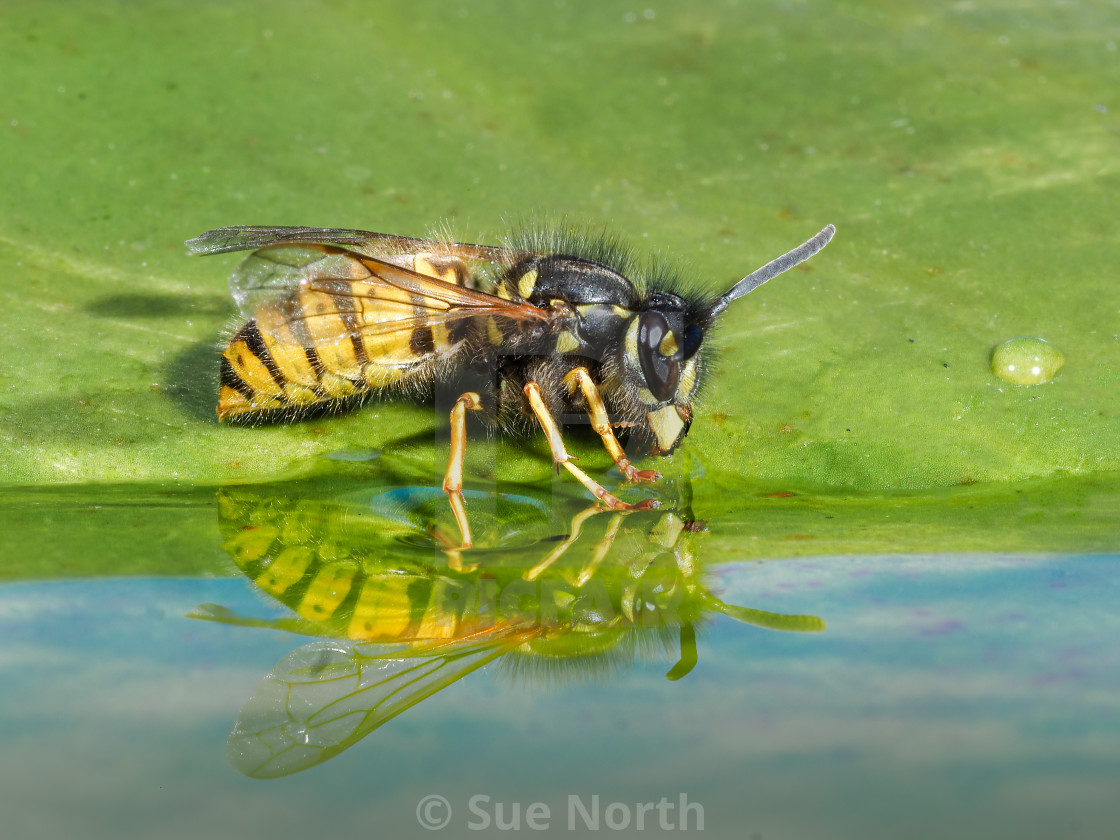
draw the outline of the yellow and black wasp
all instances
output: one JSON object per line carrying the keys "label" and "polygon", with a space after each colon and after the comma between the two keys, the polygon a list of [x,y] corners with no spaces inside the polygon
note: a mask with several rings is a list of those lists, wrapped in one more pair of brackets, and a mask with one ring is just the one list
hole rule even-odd
{"label": "yellow and black wasp", "polygon": [[627,481],[646,482],[660,478],[655,470],[637,470],[614,434],[618,428],[645,450],[663,456],[678,448],[693,417],[692,401],[704,376],[705,340],[717,318],[731,302],[814,255],[829,242],[835,230],[831,224],[808,241],[742,279],[722,295],[686,295],[669,275],[659,271],[642,283],[628,254],[604,237],[537,236],[506,248],[341,229],[256,226],[230,227],[209,231],[186,243],[194,254],[254,250],[229,279],[232,291],[246,321],[229,342],[222,356],[218,418],[290,419],[308,411],[344,405],[375,393],[429,394],[437,381],[462,389],[451,411],[451,455],[443,484],[467,548],[472,544],[462,493],[466,411],[480,411],[506,430],[543,429],[558,469],[563,466],[608,509],[652,508],[656,502],[623,503],[572,462],[561,436],[560,423],[586,416]]}

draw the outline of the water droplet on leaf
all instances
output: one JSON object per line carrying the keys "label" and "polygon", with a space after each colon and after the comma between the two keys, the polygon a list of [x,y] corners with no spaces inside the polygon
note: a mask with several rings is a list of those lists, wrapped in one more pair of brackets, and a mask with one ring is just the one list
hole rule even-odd
{"label": "water droplet on leaf", "polygon": [[991,368],[992,372],[1004,380],[1018,385],[1035,385],[1050,382],[1054,376],[1065,363],[1065,357],[1056,347],[1041,338],[1031,337],[1018,337],[1002,343],[995,348],[992,355]]}

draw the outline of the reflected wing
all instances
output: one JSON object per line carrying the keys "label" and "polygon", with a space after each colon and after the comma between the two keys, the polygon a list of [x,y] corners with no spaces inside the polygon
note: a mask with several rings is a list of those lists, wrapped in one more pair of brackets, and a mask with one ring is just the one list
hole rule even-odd
{"label": "reflected wing", "polygon": [[336,244],[300,242],[296,244],[271,244],[256,251],[238,266],[230,278],[231,291],[245,319],[256,319],[258,330],[281,343],[307,346],[359,336],[381,336],[485,314],[520,321],[544,321],[548,316],[545,311],[522,300],[509,300],[429,276],[389,261],[351,251]]}
{"label": "reflected wing", "polygon": [[185,243],[193,254],[213,254],[244,250],[255,250],[271,246],[306,243],[339,245],[369,256],[428,252],[457,257],[465,260],[504,261],[524,256],[526,252],[506,248],[410,237],[359,230],[277,226],[233,226],[210,230]]}
{"label": "reflected wing", "polygon": [[524,634],[497,640],[443,645],[418,653],[403,650],[371,656],[366,645],[333,640],[317,642],[294,650],[259,683],[252,697],[244,705],[227,743],[227,755],[234,768],[253,778],[276,778],[305,770],[338,755],[395,716],[506,653]]}

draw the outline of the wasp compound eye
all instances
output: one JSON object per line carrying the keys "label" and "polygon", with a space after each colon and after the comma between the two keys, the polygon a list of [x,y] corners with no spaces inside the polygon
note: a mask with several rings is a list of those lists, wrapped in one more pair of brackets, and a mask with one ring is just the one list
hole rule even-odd
{"label": "wasp compound eye", "polygon": [[[669,400],[676,392],[679,376],[679,365],[675,357],[677,352],[676,341],[665,319],[660,313],[650,311],[643,314],[639,320],[638,352],[641,368],[650,391],[660,401]],[[667,349],[672,351],[665,353]]]}
{"label": "wasp compound eye", "polygon": [[681,350],[681,355],[683,360],[688,360],[698,351],[702,343],[704,335],[704,330],[699,326],[694,324],[689,326],[685,329],[683,343]]}

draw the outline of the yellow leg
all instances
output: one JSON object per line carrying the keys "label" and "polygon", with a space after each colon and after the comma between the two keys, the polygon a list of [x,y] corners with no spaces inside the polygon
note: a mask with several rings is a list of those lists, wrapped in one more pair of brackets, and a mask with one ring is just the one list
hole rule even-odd
{"label": "yellow leg", "polygon": [[658,481],[662,476],[657,470],[637,470],[627,458],[612,430],[607,412],[597,387],[586,368],[579,367],[567,374],[564,381],[571,390],[579,386],[588,405],[588,413],[593,427],[602,439],[605,447],[620,470],[629,481],[634,482]]}
{"label": "yellow leg", "polygon": [[574,465],[563,444],[560,429],[542,399],[539,386],[536,382],[530,382],[523,388],[533,411],[545,434],[555,462],[569,471],[601,503],[609,509],[626,510],[646,510],[658,507],[659,503],[654,500],[648,500],[632,505],[623,502],[609,493],[582,470]]}
{"label": "yellow leg", "polygon": [[462,536],[462,548],[467,549],[473,545],[462,492],[463,480],[463,466],[466,442],[465,413],[467,409],[477,411],[482,409],[479,395],[474,392],[466,392],[458,398],[450,414],[451,434],[450,456],[447,470],[443,483],[443,489],[448,495],[451,507]]}

